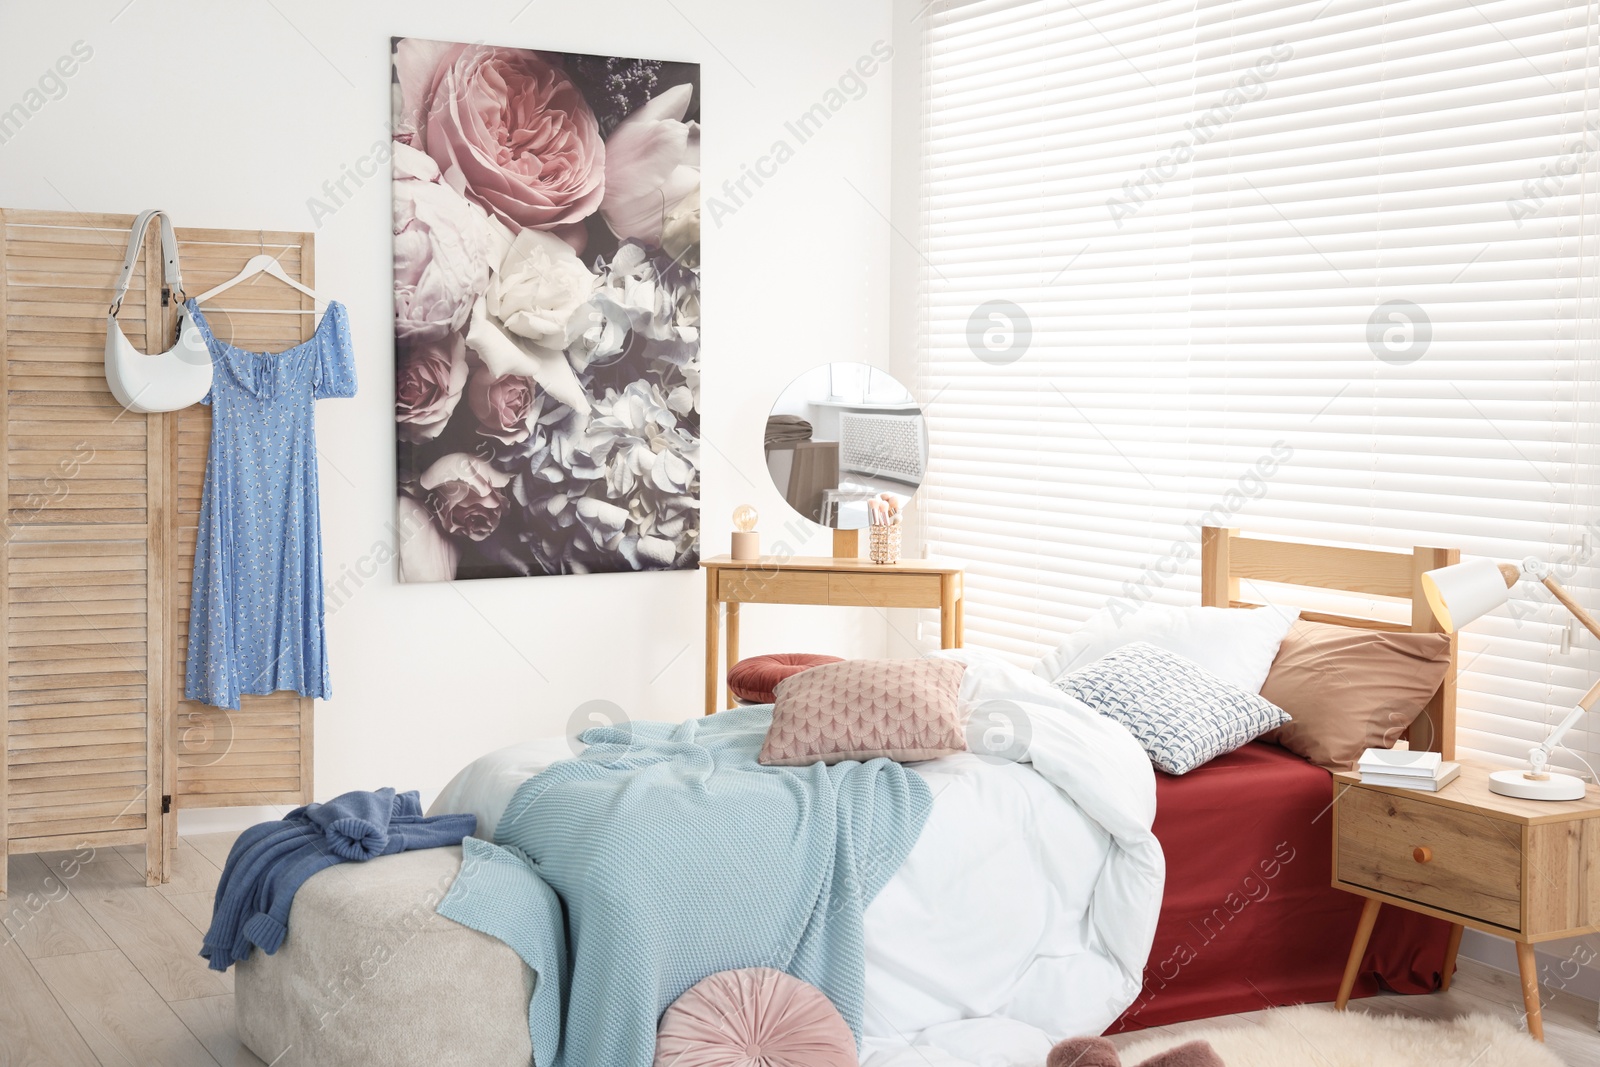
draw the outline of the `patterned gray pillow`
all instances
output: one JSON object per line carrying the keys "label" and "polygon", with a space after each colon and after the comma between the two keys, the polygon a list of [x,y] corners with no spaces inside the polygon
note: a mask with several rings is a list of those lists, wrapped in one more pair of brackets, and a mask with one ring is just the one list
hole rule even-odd
{"label": "patterned gray pillow", "polygon": [[1055,687],[1125,726],[1143,746],[1154,764],[1170,774],[1181,775],[1292,720],[1286,712],[1259,696],[1222,681],[1189,660],[1149,643],[1131,643],[1056,681]]}

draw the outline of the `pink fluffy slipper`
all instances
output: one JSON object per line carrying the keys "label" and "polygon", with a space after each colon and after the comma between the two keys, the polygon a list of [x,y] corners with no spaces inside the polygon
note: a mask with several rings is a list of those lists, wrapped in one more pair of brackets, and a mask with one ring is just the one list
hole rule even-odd
{"label": "pink fluffy slipper", "polygon": [[[1048,1056],[1047,1067],[1122,1067],[1121,1059],[1114,1045],[1108,1040],[1098,1037],[1071,1038],[1056,1045]],[[1204,1041],[1193,1041],[1178,1046],[1154,1056],[1133,1067],[1227,1067],[1209,1043]]]}

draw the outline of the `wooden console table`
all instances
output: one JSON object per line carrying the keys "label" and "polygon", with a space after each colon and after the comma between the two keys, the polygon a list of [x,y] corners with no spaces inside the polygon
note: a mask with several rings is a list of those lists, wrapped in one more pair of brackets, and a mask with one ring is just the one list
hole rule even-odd
{"label": "wooden console table", "polygon": [[[940,608],[942,648],[962,647],[964,573],[962,567],[923,561],[903,561],[897,564],[874,564],[868,560],[821,557],[767,557],[741,562],[724,555],[701,561],[707,580],[705,714],[718,711],[718,693],[724,683],[719,667],[721,617],[726,604],[726,658],[730,667],[739,659],[739,611],[742,603],[853,606],[884,608]],[[730,693],[727,706],[734,706]]]}

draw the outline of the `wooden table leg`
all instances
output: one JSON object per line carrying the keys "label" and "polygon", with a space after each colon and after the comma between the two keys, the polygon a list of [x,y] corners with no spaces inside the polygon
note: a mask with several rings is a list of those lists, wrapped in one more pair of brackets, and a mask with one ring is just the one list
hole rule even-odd
{"label": "wooden table leg", "polygon": [[1527,1028],[1529,1035],[1540,1042],[1544,1042],[1544,1034],[1538,981],[1537,964],[1534,948],[1531,944],[1518,941],[1515,945],[1518,960],[1522,991],[1526,1013]]}
{"label": "wooden table leg", "polygon": [[956,614],[958,601],[955,596],[955,577],[946,573],[941,580],[940,624],[941,628],[941,649],[949,649],[958,647],[956,637]]}
{"label": "wooden table leg", "polygon": [[1461,924],[1452,924],[1441,972],[1440,991],[1449,991],[1452,982],[1464,929]]}
{"label": "wooden table leg", "polygon": [[964,648],[964,609],[965,599],[963,582],[963,588],[955,601],[955,648]]}
{"label": "wooden table leg", "polygon": [[[740,603],[736,601],[729,601],[726,607],[726,640],[727,650],[726,657],[729,671],[739,660],[739,645]],[[728,708],[737,707],[737,701],[730,688],[726,699]]]}
{"label": "wooden table leg", "polygon": [[706,674],[705,679],[705,715],[716,713],[720,686],[719,670],[720,618],[720,603],[717,599],[716,592],[718,582],[715,569],[707,569],[706,632],[705,639]]}
{"label": "wooden table leg", "polygon": [[1336,1010],[1343,1011],[1347,1008],[1375,923],[1382,905],[1378,899],[1366,898],[1335,1004]]}

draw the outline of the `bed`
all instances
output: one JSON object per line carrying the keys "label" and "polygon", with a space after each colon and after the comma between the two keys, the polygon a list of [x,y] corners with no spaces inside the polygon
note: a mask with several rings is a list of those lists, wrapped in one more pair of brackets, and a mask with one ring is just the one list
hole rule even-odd
{"label": "bed", "polygon": [[[1119,725],[1091,714],[1041,717],[1029,767],[963,754],[917,766],[937,799],[922,838],[865,914],[867,998],[863,1061],[871,1067],[923,1064],[933,1048],[950,1058],[938,1062],[1041,1062],[1051,1035],[1102,1029],[1123,1030],[1287,1003],[1333,999],[1360,902],[1330,886],[1330,775],[1282,749],[1254,742],[1179,779],[1153,772],[1143,751]],[[1314,546],[1239,537],[1234,531],[1207,529],[1202,539],[1203,599],[1210,606],[1242,606],[1241,581],[1269,581],[1414,602],[1410,626],[1429,629],[1432,618],[1414,588],[1420,571],[1454,561],[1446,550],[1419,549],[1409,553]],[[319,1062],[310,1047],[327,1028],[293,1004],[296,986],[319,947],[295,945],[299,899],[283,952],[240,965],[240,1029],[255,1052],[269,1059],[296,1042],[305,1062]],[[1445,974],[1448,926],[1391,909],[1356,991],[1425,992]],[[442,794],[432,810],[474,811],[486,837],[519,783],[573,750],[564,738],[514,746],[474,761]],[[967,661],[971,697],[1061,707],[1065,698],[1045,682],[969,649],[939,653]],[[1413,741],[1449,752],[1454,723],[1453,668]],[[527,1015],[500,1010],[493,1019],[468,1013],[455,1021],[469,1032],[527,1033]],[[505,947],[462,927],[463,941],[450,950],[465,958]],[[1304,611],[1303,618],[1371,628],[1404,629],[1405,625]],[[359,999],[341,1015],[351,1029],[361,1029]],[[427,1062],[433,1052],[412,1041],[417,1058],[391,1057],[391,1062]],[[402,981],[407,968],[390,965],[378,981]],[[457,989],[457,1014],[474,999]],[[256,1010],[257,1001],[271,1001],[271,1018]],[[438,977],[415,975],[419,990]]]}
{"label": "bed", "polygon": [[[1119,725],[1092,713],[1070,722],[1035,722],[1031,748],[1034,767],[966,753],[912,765],[934,795],[931,813],[910,853],[872,902],[864,917],[866,985],[862,1062],[879,1063],[918,1040],[946,1046],[980,1038],[968,1023],[999,1016],[1016,1023],[1002,1040],[1035,1052],[1041,1062],[1054,1033],[1103,1030],[1132,998],[1159,912],[1160,851],[1148,829],[1155,797],[1147,755]],[[446,786],[432,810],[473,812],[479,820],[478,836],[492,836],[518,787],[549,764],[572,755],[571,742],[557,738],[515,745],[479,758]],[[976,700],[1067,703],[1066,698],[1042,681],[969,649],[939,653],[968,663],[963,692]]]}
{"label": "bed", "polygon": [[[1111,1029],[1115,1032],[1294,1003],[1333,1001],[1361,910],[1361,900],[1331,886],[1331,787],[1329,773],[1276,746],[1256,741],[1179,778],[1156,771],[1157,813],[1154,828],[1167,860],[1167,877],[1162,912],[1140,996]],[[1256,582],[1357,594],[1398,605],[1409,600],[1408,623],[1304,610],[1304,619],[1370,629],[1440,631],[1416,580],[1423,571],[1460,561],[1456,550],[1418,547],[1409,552],[1310,545],[1242,536],[1235,530],[1208,528],[1202,534],[1202,604],[1244,608],[1241,590]],[[1402,994],[1437,990],[1453,965],[1449,923],[1389,908],[1381,917],[1357,981],[1355,996],[1372,996],[1381,988]],[[1455,674],[1454,659],[1444,683],[1413,729],[1410,744],[1455,756]]]}

